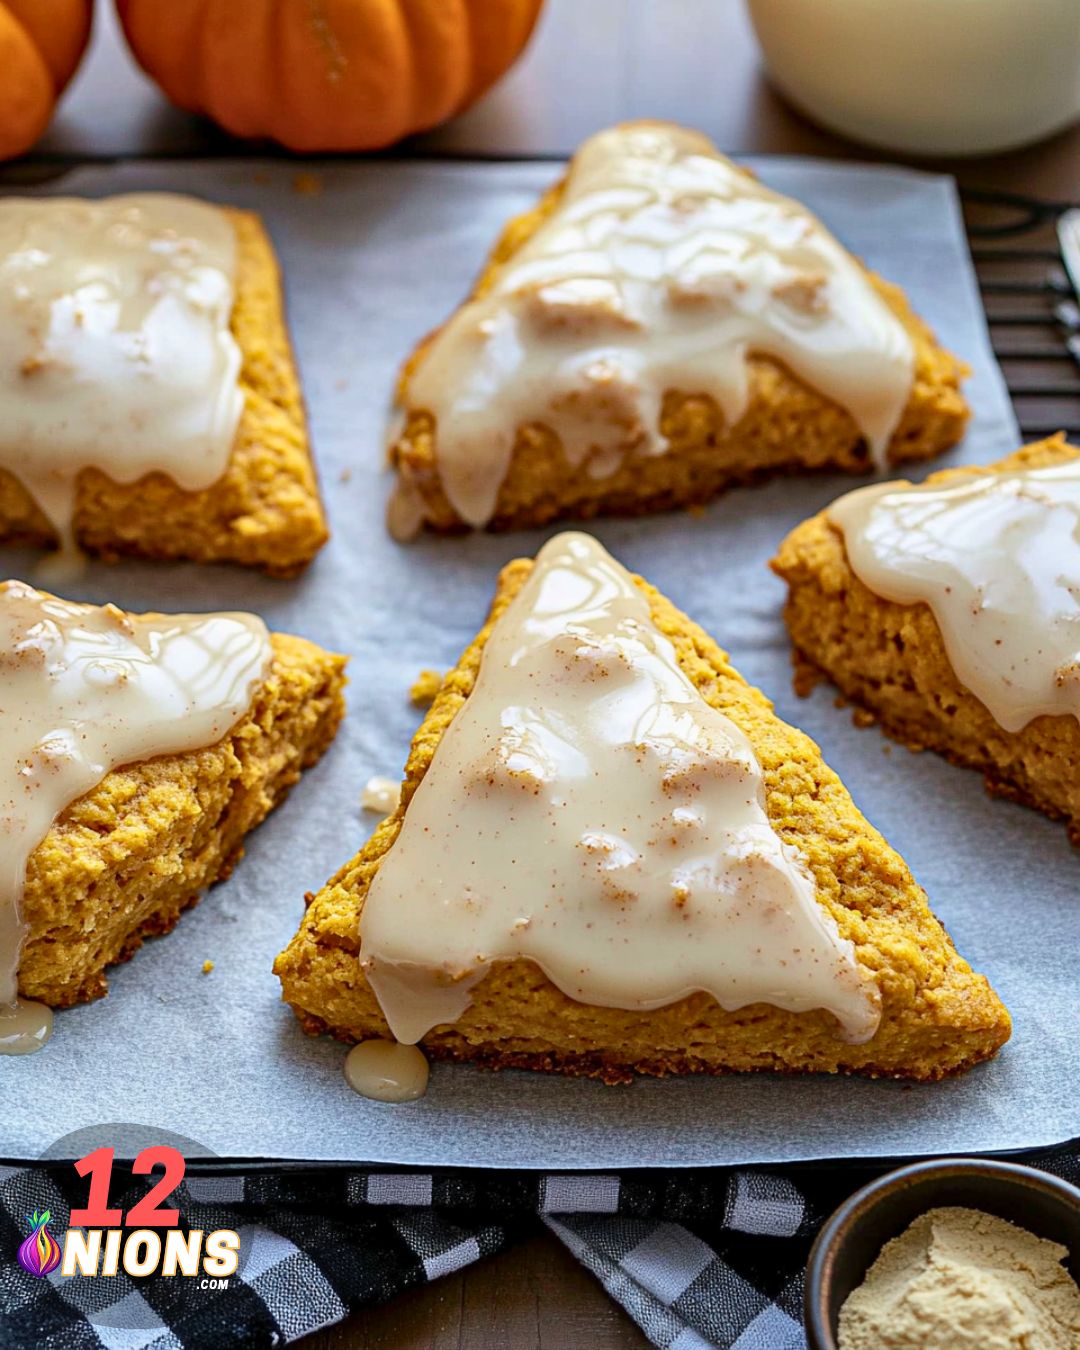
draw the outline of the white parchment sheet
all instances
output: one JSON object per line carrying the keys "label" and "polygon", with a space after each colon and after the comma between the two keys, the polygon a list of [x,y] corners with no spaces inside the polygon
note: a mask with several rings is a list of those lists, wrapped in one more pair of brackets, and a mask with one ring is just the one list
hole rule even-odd
{"label": "white parchment sheet", "polygon": [[[626,565],[645,574],[729,648],[739,668],[817,740],[867,816],[906,857],[963,954],[989,975],[1015,1018],[1015,1035],[998,1060],[958,1080],[930,1086],[780,1077],[644,1081],[624,1089],[547,1075],[436,1066],[427,1098],[400,1108],[364,1101],[344,1085],[341,1045],[305,1037],[280,997],[270,964],[296,928],[305,891],[317,889],[374,828],[358,802],[369,775],[398,775],[419,716],[406,692],[421,667],[449,668],[483,619],[499,565],[540,545],[541,533],[433,540],[402,549],[385,535],[382,429],[398,361],[462,296],[500,226],[557,176],[559,165],[374,161],[367,164],[222,161],[80,167],[40,190],[94,194],[141,189],[179,189],[261,210],[283,259],[291,321],[334,538],[304,579],[278,582],[237,569],[150,565],[94,566],[70,595],[140,609],[253,608],[271,623],[352,655],[348,719],[325,760],[251,839],[243,863],[168,935],[113,972],[109,998],[59,1015],[53,1041],[35,1057],[0,1060],[0,1157],[34,1157],[64,1132],[112,1119],[138,1122],[193,1137],[222,1156],[556,1168],[678,1165],[1018,1149],[1080,1135],[1077,954],[1080,923],[1080,862],[1057,823],[986,795],[978,775],[886,744],[876,729],[858,731],[824,688],[806,702],[793,696],[780,586],[765,564],[786,530],[851,485],[847,478],[792,479],[729,494],[698,519],[685,514],[596,523],[595,532]],[[858,254],[907,290],[916,308],[975,370],[966,390],[977,412],[966,441],[946,462],[987,462],[1017,447],[1017,431],[988,341],[951,182],[914,172],[769,159],[757,165],[765,181],[808,202]],[[298,171],[317,172],[323,191],[313,196],[293,189]],[[9,552],[2,566],[26,576],[30,559]]]}

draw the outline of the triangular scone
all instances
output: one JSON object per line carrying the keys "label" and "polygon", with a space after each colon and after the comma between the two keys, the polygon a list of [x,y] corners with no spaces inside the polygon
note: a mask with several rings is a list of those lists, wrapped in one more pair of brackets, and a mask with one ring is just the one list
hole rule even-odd
{"label": "triangular scone", "polygon": [[[1074,768],[1080,759],[1080,725],[1075,714],[1039,715],[1019,728],[1007,729],[958,676],[934,614],[925,602],[898,603],[873,592],[853,571],[842,531],[825,510],[797,527],[784,541],[772,566],[790,587],[785,614],[797,661],[796,687],[806,693],[823,673],[844,695],[872,713],[886,732],[913,748],[929,748],[984,773],[990,790],[1067,821],[1071,838],[1080,844],[1080,783]],[[928,488],[987,482],[990,477],[1073,464],[1080,459],[1080,452],[1059,436],[1028,446],[989,467],[964,467],[935,474],[925,481]],[[1059,534],[1049,535],[1048,573],[1037,590],[1043,596],[1075,597],[1078,580]],[[970,654],[991,678],[1003,643],[990,632],[992,650],[984,661],[976,649]],[[1027,510],[1051,512],[1036,482],[1024,494]],[[1032,592],[1017,611],[1034,619],[1038,612]],[[997,678],[1002,686],[1017,685],[1014,670],[1005,668]],[[1039,654],[1047,644],[1021,638],[1025,652]],[[1062,688],[1049,670],[1046,685]],[[976,622],[997,623],[991,611]],[[882,488],[905,488],[900,482]],[[1025,557],[1034,556],[1026,543]],[[1029,528],[1039,531],[1037,518]]]}
{"label": "triangular scone", "polygon": [[936,343],[898,288],[867,272],[802,206],[770,191],[718,153],[706,136],[667,123],[633,123],[597,134],[579,149],[566,176],[533,210],[509,223],[465,305],[420,344],[405,366],[396,393],[402,423],[389,453],[398,478],[388,523],[403,538],[417,529],[517,528],[601,513],[637,514],[703,502],[730,485],[778,473],[827,469],[860,472],[880,463],[930,458],[959,440],[969,412],[958,386],[966,368]]}
{"label": "triangular scone", "polygon": [[[298,373],[289,338],[278,260],[260,216],[252,211],[220,207],[236,236],[235,292],[228,329],[240,352],[237,378],[244,405],[223,475],[209,487],[187,490],[164,472],[141,473],[134,481],[118,481],[99,468],[85,467],[78,474],[71,506],[74,541],[85,551],[111,558],[119,556],[235,563],[257,567],[273,575],[292,576],[306,567],[328,538]],[[55,546],[58,532],[19,476],[18,446],[0,470],[0,542]],[[19,272],[8,268],[7,282],[0,280],[0,311]],[[175,365],[182,347],[157,339]],[[122,405],[123,390],[112,389],[111,409]],[[58,385],[54,403],[63,400],[63,385]],[[56,301],[57,313],[68,312]]]}
{"label": "triangular scone", "polygon": [[[500,941],[547,940],[563,921],[571,930],[550,980],[532,958],[498,959],[467,972],[455,952],[434,978],[439,1004],[465,974],[455,1016],[422,1036],[423,1048],[438,1057],[590,1075],[612,1082],[650,1074],[760,1070],[846,1072],[927,1080],[955,1073],[993,1055],[1010,1035],[1009,1016],[987,982],[959,956],[901,859],[862,816],[811,740],[776,717],[769,700],[742,679],[716,644],[647,583],[624,572],[585,535],[551,540],[538,559],[514,561],[503,570],[488,623],[446,678],[412,745],[400,803],[365,846],[311,901],[297,935],[275,963],[284,994],[307,1031],[351,1040],[388,1036],[388,1025],[364,968],[380,974],[369,923],[359,942],[365,900],[414,809],[412,864],[424,879],[394,897],[407,933],[421,934],[437,963],[463,917],[469,933],[496,906]],[[547,672],[512,654],[521,614],[542,625],[544,587],[529,584],[570,550],[591,548],[600,556],[597,586],[577,588],[605,605],[615,585],[617,611],[641,611],[616,639],[594,641],[588,624],[553,625],[545,632]],[[776,998],[725,1010],[690,977],[671,1001],[643,1006],[655,991],[652,965],[665,972],[685,913],[690,944],[681,951],[690,964],[762,963]],[[624,652],[646,628],[675,694],[641,717],[605,701],[645,669]],[[727,758],[662,746],[666,727],[682,725],[721,722],[745,748],[755,776],[744,774]],[[783,949],[791,907],[769,903],[780,855],[800,875],[816,936]],[[471,709],[491,710],[489,690],[513,668],[524,702],[489,723],[497,728],[472,762],[459,756],[476,735]],[[827,996],[844,1009],[835,1016],[813,1000],[790,1012],[775,1003],[793,994],[785,964],[807,959],[828,971]],[[623,785],[646,782],[667,825],[654,836],[653,811],[627,818]],[[592,759],[587,721],[596,715],[624,758],[616,776],[611,747]],[[673,837],[703,824],[714,841],[729,831],[720,853]],[[603,1000],[571,998],[553,981],[579,978],[587,988],[607,987]],[[571,788],[543,767],[581,753],[589,770],[573,769]],[[840,1021],[854,1009],[874,1010],[858,1037],[846,1038]],[[397,1031],[409,1022],[432,1007],[399,999]],[[734,785],[730,818],[715,808],[717,784]],[[534,812],[550,810],[554,830],[538,846]],[[593,926],[602,929],[611,960],[594,962]],[[728,944],[710,927],[712,913],[733,921]],[[384,995],[387,983],[417,967],[381,966]],[[568,865],[582,868],[576,888],[563,885]],[[426,967],[417,990],[426,1001],[432,990]],[[759,827],[742,818],[756,801]],[[497,664],[481,667],[490,641]],[[846,952],[851,967],[841,974],[837,953]],[[564,968],[580,952],[581,968]]]}
{"label": "triangular scone", "polygon": [[[343,714],[344,659],[300,637],[271,633],[269,666],[254,692],[249,709],[224,736],[204,748],[160,756],[116,768],[64,810],[28,858],[20,908],[25,931],[18,966],[18,994],[60,1008],[107,994],[106,967],[131,957],[145,937],[167,933],[210,885],[227,877],[243,853],[244,838],[280,803],[304,770],[316,763],[333,740]],[[0,942],[0,974],[8,956]],[[126,616],[113,610],[121,624]]]}

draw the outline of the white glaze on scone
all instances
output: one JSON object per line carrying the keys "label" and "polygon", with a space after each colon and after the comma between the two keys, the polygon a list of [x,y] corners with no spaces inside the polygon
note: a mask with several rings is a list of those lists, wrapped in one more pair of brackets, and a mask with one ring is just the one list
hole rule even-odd
{"label": "white glaze on scone", "polygon": [[187,490],[205,489],[222,477],[229,460],[244,402],[238,381],[242,355],[229,327],[234,298],[237,246],[234,228],[221,208],[180,195],[146,192],[91,201],[78,198],[0,198],[0,465],[21,481],[69,548],[78,473],[96,467],[118,483],[131,483],[156,469]]}
{"label": "white glaze on scone", "polygon": [[[466,303],[432,339],[409,379],[406,411],[425,410],[434,415],[437,469],[445,495],[462,520],[479,528],[492,518],[519,427],[542,424],[557,434],[570,464],[600,478],[615,472],[629,455],[665,454],[659,419],[665,392],[711,395],[732,426],[748,405],[747,355],[770,355],[851,414],[880,465],[912,389],[915,350],[907,330],[873,287],[865,271],[805,207],[768,189],[717,152],[705,136],[676,126],[657,123],[617,127],[590,138],[576,154],[557,208],[499,271],[483,295]],[[418,514],[414,493],[391,511],[397,533]]]}
{"label": "white glaze on scone", "polygon": [[15,1026],[18,959],[25,933],[20,904],[28,859],[66,807],[92,789],[115,767],[214,745],[246,713],[272,659],[269,637],[262,621],[250,613],[132,616],[112,606],[71,604],[15,581],[0,585],[0,875],[0,1054],[36,1049]]}
{"label": "white glaze on scone", "polygon": [[850,566],[863,583],[882,598],[900,603],[926,602],[935,616],[949,660],[959,679],[982,702],[1005,731],[1017,732],[1039,715],[1080,714],[1080,460],[1072,459],[1052,466],[969,476],[938,485],[882,484],[848,493],[829,508],[829,518],[843,533]]}
{"label": "white glaze on scone", "polygon": [[470,1004],[470,991],[494,962],[524,957],[536,963],[566,996],[596,1006],[649,1011],[703,990],[729,1011],[760,1001],[795,1012],[825,1008],[838,1018],[838,1033],[856,1042],[872,1037],[881,1013],[877,987],[816,897],[814,882],[798,850],[782,842],[766,815],[763,773],[746,735],[701,697],[651,618],[648,601],[627,572],[586,534],[563,534],[545,545],[527,581],[487,638],[476,685],[446,731],[367,892],[360,924],[362,968],[397,1039],[413,1043],[435,1026],[454,1022]]}

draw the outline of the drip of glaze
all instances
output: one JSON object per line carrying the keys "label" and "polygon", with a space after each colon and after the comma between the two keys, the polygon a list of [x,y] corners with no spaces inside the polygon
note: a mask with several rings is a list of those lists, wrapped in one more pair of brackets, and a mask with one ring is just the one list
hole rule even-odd
{"label": "drip of glaze", "polygon": [[[678,126],[648,123],[619,127],[591,137],[575,156],[557,207],[478,294],[431,338],[407,383],[405,411],[426,411],[434,417],[437,467],[442,488],[460,518],[477,528],[492,520],[520,428],[544,426],[558,437],[569,466],[600,480],[618,471],[630,457],[663,455],[669,447],[660,427],[666,393],[709,396],[732,427],[743,416],[750,397],[747,356],[771,356],[850,414],[879,468],[912,389],[915,350],[908,332],[857,262],[805,207],[768,189],[717,152],[707,138]],[[417,499],[407,484],[392,503],[390,529],[403,538],[417,524]]]}
{"label": "drip of glaze", "polygon": [[376,1101],[398,1103],[415,1100],[425,1095],[429,1076],[429,1064],[422,1051],[416,1046],[387,1040],[371,1039],[355,1045],[346,1056],[344,1063],[344,1076],[349,1086],[360,1095]]}
{"label": "drip of glaze", "polygon": [[61,531],[59,547],[53,552],[43,557],[32,566],[32,576],[35,583],[45,589],[63,588],[79,583],[85,575],[87,568],[87,557],[74,539],[73,531],[69,529]]}
{"label": "drip of glaze", "polygon": [[399,478],[395,485],[387,506],[386,524],[388,532],[397,543],[408,543],[418,535],[423,525],[425,514],[423,499],[416,486]]}
{"label": "drip of glaze", "polygon": [[92,467],[125,485],[158,470],[189,492],[207,488],[223,476],[245,402],[239,379],[243,356],[230,328],[235,288],[237,237],[225,211],[182,194],[140,193],[93,201],[76,198],[0,199],[0,466],[18,478],[55,531],[65,570],[79,557],[73,529],[79,472]]}
{"label": "drip of glaze", "polygon": [[10,1005],[0,1005],[0,1055],[22,1055],[34,1053],[42,1048],[51,1036],[53,1027],[53,1010],[43,1003],[19,997]]}
{"label": "drip of glaze", "polygon": [[362,792],[362,807],[366,811],[385,816],[391,814],[399,804],[402,784],[399,780],[375,775],[367,781]]}
{"label": "drip of glaze", "polygon": [[62,812],[118,766],[213,745],[243,717],[272,657],[269,637],[262,621],[250,614],[130,615],[114,607],[70,603],[16,581],[0,585],[0,821],[0,1026],[0,1053],[23,1053],[45,1042],[52,1016],[39,1003],[17,1003],[19,961],[26,930],[21,906],[28,861]]}

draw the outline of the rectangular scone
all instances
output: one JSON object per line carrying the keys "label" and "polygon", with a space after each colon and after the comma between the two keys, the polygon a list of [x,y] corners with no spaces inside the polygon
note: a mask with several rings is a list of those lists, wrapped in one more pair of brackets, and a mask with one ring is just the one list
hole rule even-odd
{"label": "rectangular scone", "polygon": [[[1073,715],[1039,716],[1017,731],[1004,730],[985,705],[959,679],[947,654],[938,624],[928,604],[900,604],[875,594],[853,573],[842,533],[824,511],[799,525],[783,542],[771,567],[788,585],[785,619],[794,649],[797,691],[807,693],[823,675],[856,705],[872,714],[886,733],[913,749],[933,749],[954,762],[982,771],[989,790],[1066,821],[1073,843],[1080,843],[1080,782],[1075,768],[1080,759],[1080,725]],[[957,484],[990,475],[1063,464],[1077,459],[1080,453],[1060,436],[1027,446],[991,466],[958,468],[931,475],[926,485]]]}
{"label": "rectangular scone", "polygon": [[208,886],[227,877],[243,852],[243,838],[269,814],[308,767],[317,761],[333,739],[344,712],[344,659],[298,637],[272,633],[273,661],[249,711],[218,744],[187,753],[162,756],[111,771],[96,787],[65,809],[28,860],[21,916],[28,929],[18,968],[18,993],[59,1008],[107,994],[106,967],[131,957],[146,936],[167,933]]}
{"label": "rectangular scone", "polygon": [[[914,360],[909,393],[881,455],[875,456],[851,412],[802,377],[776,353],[749,346],[745,356],[746,399],[737,420],[729,424],[715,398],[696,387],[693,367],[664,385],[658,411],[659,440],[639,422],[640,407],[627,408],[624,390],[601,397],[585,415],[599,442],[627,430],[630,439],[601,453],[568,454],[557,429],[574,408],[561,407],[546,425],[543,414],[496,431],[513,443],[497,494],[484,519],[465,520],[447,493],[437,417],[418,387],[451,328],[495,292],[541,229],[558,225],[577,158],[568,174],[531,210],[508,222],[466,302],[451,321],[422,340],[403,368],[395,394],[402,422],[388,453],[398,480],[390,517],[390,530],[403,538],[420,526],[448,533],[479,524],[497,530],[539,526],[557,518],[589,518],[598,514],[634,515],[703,503],[732,485],[755,482],[775,474],[811,471],[868,472],[876,458],[891,464],[928,459],[958,442],[970,413],[959,386],[968,367],[938,344],[928,326],[913,313],[901,288],[853,264],[909,340]],[[595,321],[598,364],[603,365],[621,340],[617,328],[603,330],[604,315],[574,315],[564,294],[552,286],[549,302],[529,322],[562,336],[576,324],[588,335]],[[579,157],[605,137],[641,134],[641,130],[692,138],[700,153],[732,168],[703,137],[663,124],[633,124],[600,134],[578,152]],[[499,357],[474,357],[485,388]],[[457,469],[466,493],[476,492],[467,469]],[[799,295],[792,303],[814,307],[813,296]],[[692,293],[683,305],[701,304]],[[565,406],[581,395],[564,395]]]}
{"label": "rectangular scone", "polygon": [[[647,601],[652,621],[673,647],[679,667],[707,704],[726,715],[748,739],[764,774],[767,820],[782,842],[799,848],[815,885],[817,897],[881,990],[881,1021],[872,1039],[857,1045],[838,1037],[833,1016],[819,1009],[796,1013],[759,1001],[728,1012],[709,994],[696,993],[647,1012],[587,1004],[568,997],[529,959],[495,962],[471,990],[471,1002],[455,1024],[438,1026],[420,1040],[430,1056],[596,1077],[613,1084],[640,1074],[722,1073],[731,1071],[836,1072],[921,1079],[939,1079],[993,1055],[1009,1036],[1010,1018],[985,978],[959,956],[902,859],[862,816],[812,740],[777,718],[768,699],[744,680],[712,639],[643,579],[632,580]],[[531,575],[533,560],[517,560],[503,569],[487,624],[446,677],[413,742],[399,804],[356,856],[309,901],[298,932],[274,965],[286,999],[308,1034],[329,1033],[345,1042],[389,1037],[388,1025],[361,965],[359,926],[370,885],[398,837],[412,801],[455,717],[467,706],[492,629]],[[541,857],[519,861],[527,873],[545,867]]]}
{"label": "rectangular scone", "polygon": [[[280,273],[274,250],[259,215],[252,211],[220,207],[236,234],[235,293],[228,326],[242,357],[237,378],[243,406],[224,474],[208,487],[187,491],[165,472],[151,471],[134,481],[116,482],[98,467],[82,467],[75,482],[72,523],[75,545],[110,560],[121,556],[236,563],[257,567],[273,575],[288,576],[303,570],[329,537],[310,446],[303,400],[285,319]],[[20,477],[17,446],[5,467],[0,466],[0,542],[48,546],[58,544],[58,533]],[[44,365],[34,356],[23,362],[25,381],[39,379]]]}

